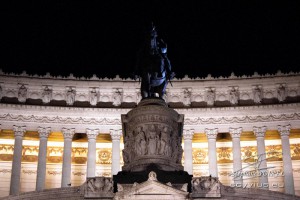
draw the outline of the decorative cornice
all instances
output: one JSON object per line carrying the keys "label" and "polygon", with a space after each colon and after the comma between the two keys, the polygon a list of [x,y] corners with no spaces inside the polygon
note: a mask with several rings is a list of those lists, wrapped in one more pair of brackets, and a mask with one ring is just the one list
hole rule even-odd
{"label": "decorative cornice", "polygon": [[95,140],[99,133],[99,129],[88,129],[90,128],[86,129],[86,133],[88,138],[88,140],[94,139]]}
{"label": "decorative cornice", "polygon": [[254,126],[253,129],[254,134],[256,137],[257,138],[264,137],[266,132],[267,128],[266,126],[258,127]]}
{"label": "decorative cornice", "polygon": [[0,120],[13,121],[20,122],[24,122],[45,123],[66,124],[79,124],[100,125],[121,125],[121,120],[119,119],[99,118],[101,119],[94,118],[76,117],[66,117],[54,116],[52,117],[44,115],[44,116],[29,115],[25,115],[5,114],[0,115]]}
{"label": "decorative cornice", "polygon": [[289,136],[290,135],[291,125],[286,125],[284,126],[278,125],[278,132],[279,132],[281,137],[285,136]]}
{"label": "decorative cornice", "polygon": [[26,132],[26,126],[18,126],[14,125],[13,128],[14,133],[15,137],[23,137],[25,132]]}
{"label": "decorative cornice", "polygon": [[62,132],[64,137],[64,139],[72,139],[75,133],[75,128],[69,128],[71,129],[66,128],[62,128]]}
{"label": "decorative cornice", "polygon": [[266,122],[270,122],[296,120],[300,120],[300,113],[294,113],[290,114],[286,114],[272,115],[274,114],[262,116],[261,115],[251,116],[231,117],[218,117],[204,118],[198,117],[193,119],[191,118],[186,118],[185,121],[185,125],[196,125],[215,124],[223,124],[242,123],[249,123]]}
{"label": "decorative cornice", "polygon": [[120,139],[122,135],[122,130],[112,130],[111,128],[110,133],[112,140],[120,140]]}
{"label": "decorative cornice", "polygon": [[193,138],[194,133],[194,129],[190,129],[188,130],[184,129],[183,132],[183,136],[184,140],[192,140]]}
{"label": "decorative cornice", "polygon": [[242,131],[242,127],[238,127],[240,128],[229,128],[229,132],[232,138],[240,138]]}
{"label": "decorative cornice", "polygon": [[41,138],[48,138],[49,135],[51,131],[51,127],[38,127],[38,131],[40,139]]}
{"label": "decorative cornice", "polygon": [[210,129],[207,128],[204,130],[206,135],[208,139],[216,139],[217,137],[218,132],[218,128]]}

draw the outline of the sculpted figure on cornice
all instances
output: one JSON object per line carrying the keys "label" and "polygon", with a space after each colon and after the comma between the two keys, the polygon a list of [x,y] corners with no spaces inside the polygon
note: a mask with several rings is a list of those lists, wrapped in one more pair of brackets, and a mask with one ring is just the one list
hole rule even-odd
{"label": "sculpted figure on cornice", "polygon": [[279,102],[282,102],[286,100],[286,88],[284,84],[280,84],[278,88],[277,89],[277,97]]}
{"label": "sculpted figure on cornice", "polygon": [[25,85],[22,84],[20,88],[19,87],[18,96],[18,101],[22,103],[25,103],[27,98],[27,87],[26,89]]}
{"label": "sculpted figure on cornice", "polygon": [[197,177],[193,178],[192,183],[192,192],[191,196],[195,198],[200,197],[220,197],[221,195],[221,190],[220,183],[217,177],[205,176],[201,176],[203,177]]}
{"label": "sculpted figure on cornice", "polygon": [[122,94],[123,96],[122,91],[122,89],[116,89],[113,94],[112,99],[113,100],[112,104],[115,106],[120,106],[122,102]]}
{"label": "sculpted figure on cornice", "polygon": [[232,105],[237,105],[238,103],[239,98],[239,94],[237,88],[238,87],[232,87],[230,91],[229,92],[229,100]]}
{"label": "sculpted figure on cornice", "polygon": [[215,92],[214,88],[207,88],[206,93],[206,101],[208,106],[212,106],[214,105],[215,97]]}
{"label": "sculpted figure on cornice", "polygon": [[142,97],[140,91],[140,90],[138,87],[136,90],[136,102],[137,104],[141,101]]}
{"label": "sculpted figure on cornice", "polygon": [[0,101],[2,98],[3,94],[3,90],[1,84],[0,86]]}
{"label": "sculpted figure on cornice", "polygon": [[45,104],[49,103],[51,101],[52,97],[52,89],[51,89],[47,86],[46,85],[42,93],[42,102]]}
{"label": "sculpted figure on cornice", "polygon": [[254,103],[261,103],[262,99],[262,90],[260,85],[257,85],[253,87],[253,99]]}
{"label": "sculpted figure on cornice", "polygon": [[92,178],[87,181],[88,189],[88,191],[97,192],[112,192],[113,187],[112,180],[111,178],[101,177],[95,177],[97,178]]}
{"label": "sculpted figure on cornice", "polygon": [[96,106],[98,102],[98,95],[96,89],[97,88],[92,88],[91,92],[90,90],[89,99],[90,103],[92,106]]}
{"label": "sculpted figure on cornice", "polygon": [[71,87],[69,87],[66,93],[66,104],[69,105],[73,105],[75,101],[75,97],[76,93],[75,89],[74,89]]}
{"label": "sculpted figure on cornice", "polygon": [[183,92],[183,104],[186,106],[190,106],[191,104],[191,88],[185,88]]}

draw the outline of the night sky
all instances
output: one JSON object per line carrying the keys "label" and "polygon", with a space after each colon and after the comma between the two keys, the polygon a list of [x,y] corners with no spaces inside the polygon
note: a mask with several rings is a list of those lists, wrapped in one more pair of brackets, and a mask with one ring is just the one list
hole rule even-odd
{"label": "night sky", "polygon": [[44,74],[49,71],[52,75],[68,75],[72,73],[76,76],[84,76],[89,77],[95,74],[100,77],[115,77],[116,73],[123,77],[128,77],[132,73],[136,60],[136,54],[143,40],[145,30],[152,20],[157,28],[159,36],[163,38],[168,44],[168,54],[174,70],[179,78],[187,74],[192,77],[206,77],[208,73],[217,76],[228,76],[232,71],[237,75],[252,74],[256,71],[261,74],[274,73],[279,69],[283,72],[300,71],[300,1],[231,1],[227,0],[217,1],[200,1],[181,1],[175,4],[170,1],[65,1],[7,1],[11,3],[1,4],[1,44],[0,68],[6,72],[15,72],[19,73],[25,70],[30,74]]}

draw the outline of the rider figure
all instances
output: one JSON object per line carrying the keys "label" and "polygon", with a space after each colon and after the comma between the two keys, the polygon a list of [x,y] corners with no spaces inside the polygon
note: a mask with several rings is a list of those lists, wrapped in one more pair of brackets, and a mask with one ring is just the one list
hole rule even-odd
{"label": "rider figure", "polygon": [[143,48],[139,53],[137,61],[136,69],[136,73],[142,78],[141,88],[141,92],[142,98],[153,97],[158,93],[160,98],[162,98],[166,90],[167,82],[173,79],[175,75],[175,73],[171,71],[171,65],[169,60],[167,56],[167,46],[162,39],[157,40],[157,33],[154,26],[152,24],[151,35],[147,37],[150,41],[147,40]]}

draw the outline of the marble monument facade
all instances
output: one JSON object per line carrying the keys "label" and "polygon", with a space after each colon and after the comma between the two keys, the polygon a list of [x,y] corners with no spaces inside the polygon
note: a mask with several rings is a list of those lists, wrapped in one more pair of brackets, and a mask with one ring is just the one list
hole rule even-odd
{"label": "marble monument facade", "polygon": [[[0,72],[0,130],[0,176],[4,183],[0,188],[0,196],[35,190],[40,191],[46,188],[68,187],[82,184],[86,179],[95,175],[109,177],[127,166],[127,161],[138,160],[142,156],[161,155],[170,159],[183,151],[183,159],[173,160],[171,167],[176,168],[176,163],[182,163],[185,171],[197,177],[210,175],[218,177],[221,183],[226,185],[254,183],[248,179],[232,176],[232,172],[255,162],[258,154],[266,157],[261,164],[285,175],[276,177],[272,176],[255,177],[256,188],[260,185],[269,185],[265,189],[300,195],[300,91],[299,87],[300,73],[279,73],[272,75],[235,76],[215,78],[211,77],[191,79],[187,77],[173,80],[173,87],[168,87],[165,99],[167,104],[185,117],[182,136],[175,138],[165,137],[164,133],[172,131],[174,127],[165,126],[160,123],[150,126],[142,126],[130,127],[136,141],[134,146],[126,137],[122,137],[122,128],[121,115],[127,113],[139,103],[138,83],[130,79],[122,79],[118,76],[113,79],[100,79],[95,76],[90,78],[62,77],[53,77],[48,74],[44,76],[31,76],[25,73],[19,75]],[[178,148],[176,142],[172,142],[173,146],[169,146],[167,140],[182,141],[183,149]]]}

